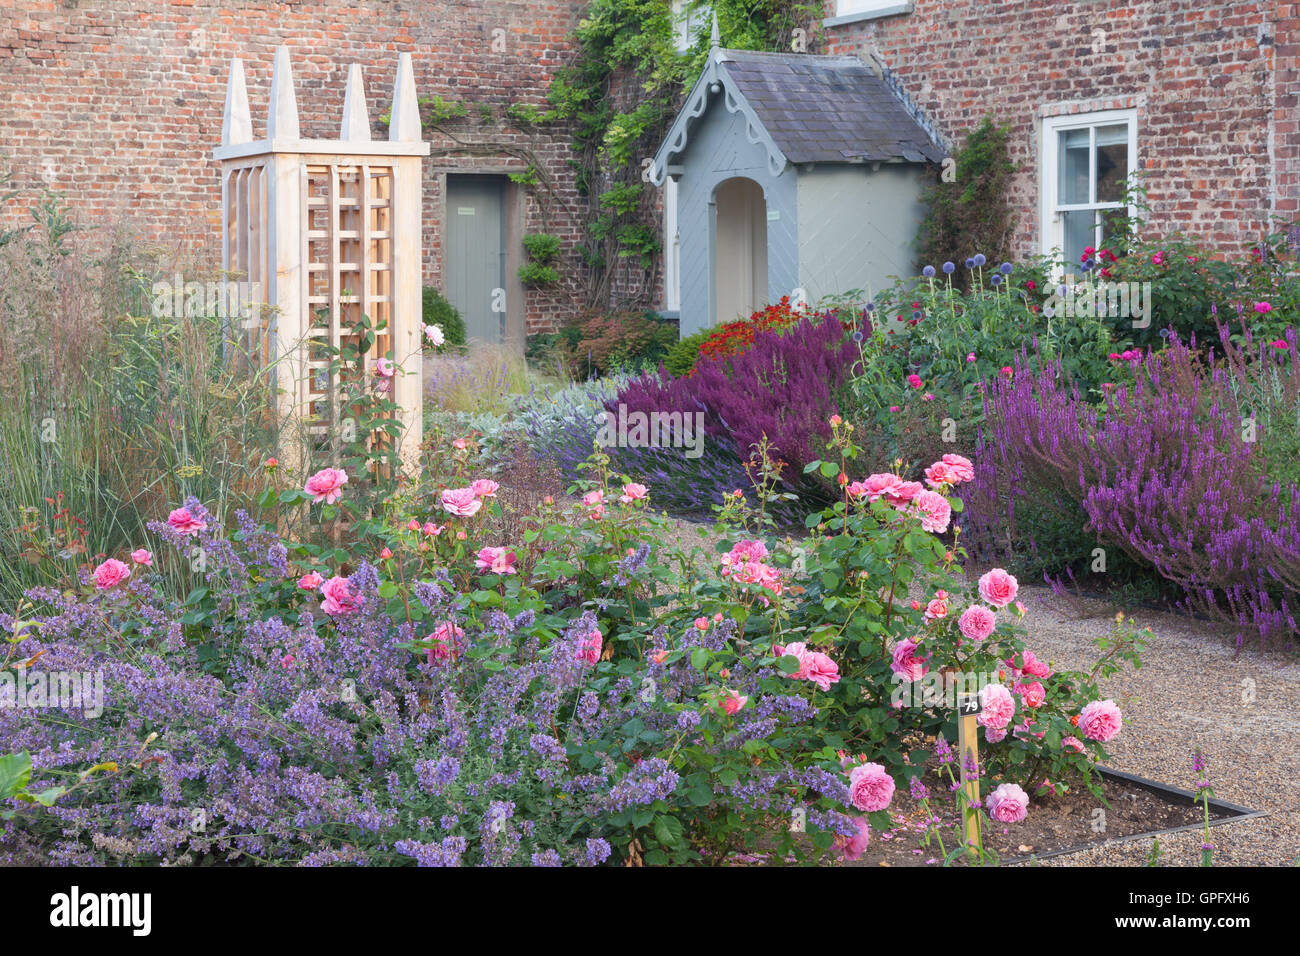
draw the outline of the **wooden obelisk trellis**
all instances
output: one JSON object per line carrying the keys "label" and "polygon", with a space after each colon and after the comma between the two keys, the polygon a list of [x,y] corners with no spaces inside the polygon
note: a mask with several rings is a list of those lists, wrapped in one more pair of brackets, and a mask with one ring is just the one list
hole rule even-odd
{"label": "wooden obelisk trellis", "polygon": [[282,464],[304,469],[332,464],[348,422],[326,343],[337,350],[352,342],[351,331],[363,314],[383,329],[364,361],[364,375],[374,378],[379,358],[390,357],[396,367],[390,389],[403,418],[399,449],[405,470],[416,468],[421,438],[421,260],[422,158],[431,152],[422,138],[410,53],[400,54],[394,90],[388,141],[372,141],[359,64],[350,66],[339,140],[301,140],[288,49],[281,46],[275,54],[265,139],[254,140],[242,61],[231,61],[221,141],[213,156],[222,163],[223,229],[223,269],[260,285],[265,305],[261,340],[270,344],[263,357],[275,370]]}

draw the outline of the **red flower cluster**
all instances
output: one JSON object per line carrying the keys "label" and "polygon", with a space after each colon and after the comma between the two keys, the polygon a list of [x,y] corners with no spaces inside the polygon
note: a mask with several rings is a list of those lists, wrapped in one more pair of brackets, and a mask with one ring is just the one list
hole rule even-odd
{"label": "red flower cluster", "polygon": [[721,325],[700,346],[700,356],[716,359],[737,354],[751,347],[758,333],[768,331],[786,331],[811,313],[791,307],[788,295],[777,303],[751,315],[748,319],[739,320]]}

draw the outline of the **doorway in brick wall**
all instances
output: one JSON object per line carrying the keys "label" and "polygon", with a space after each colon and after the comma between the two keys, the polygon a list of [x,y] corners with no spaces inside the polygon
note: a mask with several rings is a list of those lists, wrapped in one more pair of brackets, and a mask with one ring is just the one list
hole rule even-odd
{"label": "doorway in brick wall", "polygon": [[446,178],[444,233],[444,276],[447,299],[459,310],[465,321],[467,340],[494,345],[504,343],[508,336],[507,267],[510,234],[507,197],[511,183],[504,175],[448,174]]}

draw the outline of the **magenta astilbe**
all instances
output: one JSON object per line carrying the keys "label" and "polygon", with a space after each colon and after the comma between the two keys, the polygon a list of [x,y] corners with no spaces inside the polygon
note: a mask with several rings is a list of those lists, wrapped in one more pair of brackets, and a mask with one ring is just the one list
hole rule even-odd
{"label": "magenta astilbe", "polygon": [[1194,348],[1175,341],[1164,351],[1135,366],[1135,381],[1111,390],[1102,409],[1090,405],[1064,384],[1058,368],[1048,367],[1037,375],[1020,366],[1011,380],[998,382],[986,399],[987,431],[981,438],[978,478],[968,497],[971,529],[988,538],[1001,520],[1014,525],[1016,500],[1058,488],[1079,504],[1090,530],[1182,588],[1187,606],[1236,625],[1238,648],[1249,631],[1265,642],[1291,639],[1296,631],[1295,611],[1300,593],[1300,522],[1296,488],[1265,487],[1257,443],[1242,433],[1248,411],[1240,405],[1228,366],[1203,359]]}

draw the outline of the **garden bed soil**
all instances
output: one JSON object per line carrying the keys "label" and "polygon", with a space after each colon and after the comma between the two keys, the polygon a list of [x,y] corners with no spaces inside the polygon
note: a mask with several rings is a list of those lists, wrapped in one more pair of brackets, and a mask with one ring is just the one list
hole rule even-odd
{"label": "garden bed soil", "polygon": [[[1066,850],[1081,849],[1113,840],[1203,823],[1203,807],[1174,801],[1134,781],[1103,775],[1101,783],[1105,804],[1081,785],[1057,796],[1047,795],[1032,799],[1026,820],[1016,824],[993,824],[985,815],[983,832],[985,849],[996,854],[1001,862],[1021,861]],[[896,791],[890,810],[896,826],[889,832],[873,832],[868,848],[852,866],[942,866],[944,857],[933,834],[928,847],[923,846],[925,812],[903,789]],[[958,815],[955,801],[939,778],[927,774],[926,783],[932,795],[930,805],[940,818],[937,831],[949,853],[956,847]],[[1211,801],[1210,818],[1212,822],[1237,815]],[[989,789],[986,781],[981,792]]]}

